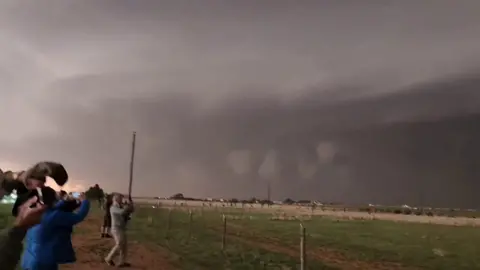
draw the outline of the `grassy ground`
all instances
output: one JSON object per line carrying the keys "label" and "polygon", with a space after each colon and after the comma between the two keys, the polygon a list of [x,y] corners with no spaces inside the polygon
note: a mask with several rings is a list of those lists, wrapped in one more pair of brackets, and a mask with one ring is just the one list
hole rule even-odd
{"label": "grassy ground", "polygon": [[[11,214],[12,205],[8,205],[0,204],[0,229],[2,229],[6,228],[13,222],[13,218]],[[20,267],[17,267],[18,270],[20,270]]]}
{"label": "grassy ground", "polygon": [[[386,221],[337,221],[320,217],[303,223],[307,229],[308,269],[469,269],[480,269],[480,250],[476,247],[480,241],[480,232],[479,228],[407,223],[397,223]],[[213,211],[194,212],[192,225],[187,211],[174,210],[171,214],[171,229],[166,240],[169,212],[165,209],[146,209],[138,210],[132,223],[133,237],[147,241],[166,247],[175,255],[175,259],[182,269],[261,269],[262,262],[268,262],[271,267],[265,269],[282,269],[295,269],[299,260],[299,221],[271,221],[268,215],[256,214],[250,219],[228,220],[227,229],[226,250],[222,253],[221,249],[222,235],[222,222],[221,213]],[[231,217],[242,215],[235,211],[226,215]]]}
{"label": "grassy ground", "polygon": [[12,222],[13,218],[11,215],[11,210],[12,206],[10,205],[8,205],[0,204],[0,228],[4,228],[10,224]]}
{"label": "grassy ground", "polygon": [[[299,221],[272,221],[269,214],[244,214],[245,219],[239,219],[243,214],[239,211],[226,212],[227,220],[226,247],[222,251],[222,238],[223,232],[222,213],[215,211],[194,211],[191,223],[188,211],[177,209],[170,212],[166,209],[138,208],[130,225],[130,240],[156,250],[158,257],[163,256],[178,269],[219,269],[241,270],[246,269],[297,269],[299,262]],[[303,223],[307,230],[308,269],[410,269],[469,270],[480,269],[480,250],[476,247],[480,241],[480,232],[478,228],[408,223],[398,223],[377,220],[365,221],[337,221],[327,218],[316,217]],[[95,246],[98,238],[97,224],[101,220],[99,211],[92,211],[90,225],[83,224],[76,230],[79,239],[92,238],[88,245]],[[0,206],[0,229],[11,223],[10,206]],[[88,231],[93,237],[83,235]],[[77,240],[76,245],[84,245]],[[85,248],[85,253],[92,248]],[[102,258],[99,254],[94,257]]]}
{"label": "grassy ground", "polygon": [[[298,261],[297,254],[291,256],[281,251],[271,250],[263,246],[250,243],[235,235],[229,234],[226,243],[225,248],[222,252],[222,220],[219,213],[205,212],[201,217],[199,213],[193,214],[193,222],[189,223],[189,213],[182,211],[172,211],[170,215],[170,230],[168,223],[169,211],[162,209],[139,209],[132,220],[131,229],[132,237],[138,240],[151,242],[166,248],[173,254],[173,259],[180,269],[297,269]],[[307,269],[339,269],[324,264],[320,261],[312,261]]]}

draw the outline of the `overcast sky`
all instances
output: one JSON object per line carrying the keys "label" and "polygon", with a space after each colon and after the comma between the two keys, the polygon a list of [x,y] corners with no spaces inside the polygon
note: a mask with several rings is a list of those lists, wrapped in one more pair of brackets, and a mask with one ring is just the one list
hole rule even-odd
{"label": "overcast sky", "polygon": [[[292,103],[315,95],[318,103],[323,105],[360,97],[372,97],[403,91],[417,85],[474,70],[480,65],[480,1],[473,0],[397,1],[289,1],[279,0],[249,1],[193,1],[53,0],[43,1],[1,0],[0,5],[0,87],[1,94],[0,119],[3,130],[0,134],[0,168],[23,168],[41,160],[53,160],[63,162],[71,174],[70,188],[99,184],[109,190],[127,191],[131,131],[136,130],[138,134],[134,195],[169,195],[175,192],[182,192],[194,196],[210,196],[223,193],[222,182],[213,168],[233,167],[234,175],[250,170],[248,151],[260,144],[252,130],[263,124],[252,111],[264,113],[273,106],[276,111],[288,111]],[[235,121],[243,121],[233,135],[231,127]],[[225,162],[208,168],[212,160]],[[280,125],[275,125],[268,130],[283,129]],[[238,116],[248,111],[249,117]],[[234,196],[250,196],[244,192]]]}

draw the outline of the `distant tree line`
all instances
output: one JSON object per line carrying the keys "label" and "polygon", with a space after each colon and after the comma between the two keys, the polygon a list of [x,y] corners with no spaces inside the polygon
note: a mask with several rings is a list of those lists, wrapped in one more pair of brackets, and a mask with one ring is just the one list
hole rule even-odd
{"label": "distant tree line", "polygon": [[437,208],[421,208],[399,207],[378,206],[374,207],[361,207],[354,210],[363,212],[376,213],[385,213],[409,215],[426,216],[434,216],[457,217],[463,217],[476,218],[479,214],[479,212],[472,210],[453,209]]}
{"label": "distant tree line", "polygon": [[[286,198],[281,203],[285,205],[291,205],[308,206],[314,209],[319,205],[321,205],[321,209],[324,211],[328,208],[333,211],[348,211],[346,210],[354,211],[367,212],[372,214],[375,213],[385,213],[409,215],[421,215],[430,216],[467,217],[476,218],[478,212],[458,209],[449,209],[419,208],[378,206],[358,207],[345,207],[340,203],[331,202],[327,203],[320,203],[310,200],[294,200],[290,198]],[[226,203],[232,205],[242,204],[243,205],[252,204],[271,205],[275,202],[263,199],[258,199],[254,197],[246,200],[240,200],[235,198],[227,199],[217,199],[219,198],[203,199],[186,197],[180,192],[169,197],[170,200],[175,200],[199,201],[212,203],[213,202]]]}
{"label": "distant tree line", "polygon": [[[264,199],[259,199],[255,197],[249,198],[251,199],[246,199],[240,200],[236,198],[225,199],[213,198],[198,198],[186,197],[181,193],[177,193],[167,198],[173,200],[199,201],[208,202],[224,202],[231,203],[254,204],[256,203],[261,204],[274,204],[274,202],[270,200]],[[286,199],[282,201],[282,204],[293,205],[293,204],[298,205],[309,205],[316,204],[316,202],[311,200],[298,200],[296,201],[290,198],[286,198]],[[335,205],[339,203],[327,203],[324,205]]]}
{"label": "distant tree line", "polygon": [[209,202],[218,202],[231,203],[238,204],[236,203],[248,204],[252,204],[256,203],[263,204],[273,204],[273,201],[266,200],[260,199],[253,197],[247,200],[241,200],[234,198],[227,199],[211,198],[197,198],[187,197],[185,196],[181,193],[176,193],[168,198],[168,199],[175,200],[198,201]]}
{"label": "distant tree line", "polygon": [[87,189],[87,191],[85,191],[85,195],[88,199],[93,200],[100,200],[104,198],[105,194],[103,189],[97,184],[95,184]]}

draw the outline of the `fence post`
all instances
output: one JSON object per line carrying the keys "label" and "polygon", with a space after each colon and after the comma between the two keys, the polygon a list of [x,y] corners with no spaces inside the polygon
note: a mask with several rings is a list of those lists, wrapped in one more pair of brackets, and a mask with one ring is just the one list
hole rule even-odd
{"label": "fence post", "polygon": [[188,242],[191,238],[192,230],[193,217],[193,213],[192,210],[189,210],[189,227],[188,238]]}
{"label": "fence post", "polygon": [[225,215],[222,215],[223,226],[222,243],[222,251],[225,250],[226,244],[226,237],[227,223],[227,219]]}
{"label": "fence post", "polygon": [[307,266],[306,247],[306,228],[302,225],[304,224],[300,224],[300,270],[307,270]]}
{"label": "fence post", "polygon": [[168,239],[169,235],[169,233],[171,226],[171,220],[172,210],[173,209],[169,208],[167,216],[167,226],[165,234],[165,238]]}

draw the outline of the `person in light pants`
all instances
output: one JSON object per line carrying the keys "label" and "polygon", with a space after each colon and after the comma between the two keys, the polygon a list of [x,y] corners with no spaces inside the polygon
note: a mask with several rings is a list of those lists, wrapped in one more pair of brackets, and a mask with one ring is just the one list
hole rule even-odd
{"label": "person in light pants", "polygon": [[117,254],[119,255],[118,267],[128,267],[131,265],[126,262],[127,248],[126,226],[129,215],[134,211],[133,204],[131,198],[125,205],[123,202],[123,195],[118,193],[113,195],[113,203],[110,208],[111,220],[111,233],[115,241],[115,245],[105,259],[105,261],[108,265],[113,266],[116,264],[112,261]]}

